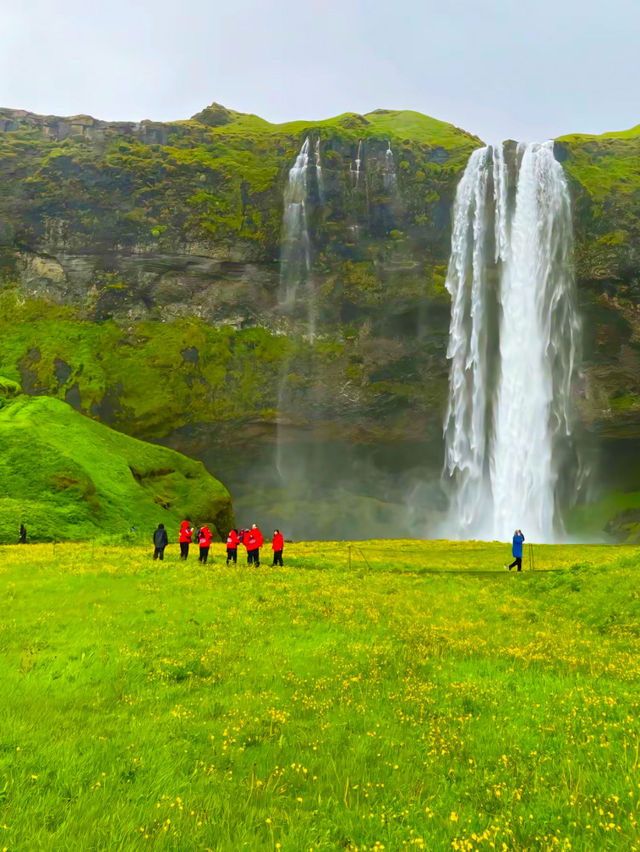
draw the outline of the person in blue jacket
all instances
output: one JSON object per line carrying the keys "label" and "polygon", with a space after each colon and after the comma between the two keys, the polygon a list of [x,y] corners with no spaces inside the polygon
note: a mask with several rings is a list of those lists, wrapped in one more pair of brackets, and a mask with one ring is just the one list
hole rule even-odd
{"label": "person in blue jacket", "polygon": [[521,530],[515,530],[514,532],[512,544],[512,554],[515,560],[507,567],[510,570],[517,565],[517,571],[522,571],[523,543],[525,539]]}

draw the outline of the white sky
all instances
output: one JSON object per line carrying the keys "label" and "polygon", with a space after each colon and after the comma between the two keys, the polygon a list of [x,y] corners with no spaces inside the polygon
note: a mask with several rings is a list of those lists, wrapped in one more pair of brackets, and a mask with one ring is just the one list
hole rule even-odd
{"label": "white sky", "polygon": [[572,132],[622,130],[640,123],[640,2],[636,0],[538,0],[534,3],[521,0],[408,0],[321,2],[314,0],[209,0],[8,0],[3,6],[3,44],[0,53],[0,106],[64,115],[84,112],[105,119],[185,119],[213,101],[275,121],[324,118],[346,111],[365,112],[379,107],[416,109],[471,131],[488,141],[504,138],[541,139]]}

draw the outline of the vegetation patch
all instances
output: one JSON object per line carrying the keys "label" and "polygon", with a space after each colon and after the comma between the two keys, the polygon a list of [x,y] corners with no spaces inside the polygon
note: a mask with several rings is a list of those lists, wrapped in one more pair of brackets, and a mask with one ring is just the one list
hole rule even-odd
{"label": "vegetation patch", "polygon": [[19,523],[26,524],[31,540],[129,539],[141,535],[149,536],[161,521],[174,537],[182,518],[189,515],[194,522],[207,523],[224,539],[233,521],[230,496],[223,485],[206,472],[202,464],[163,447],[154,446],[118,433],[77,413],[64,402],[48,397],[20,396],[0,399],[4,403],[0,409],[0,541],[17,541]]}
{"label": "vegetation patch", "polygon": [[636,572],[638,548],[539,547],[537,570],[513,575],[499,567],[510,547],[496,543],[377,541],[357,544],[337,543],[286,545],[284,569],[226,567],[223,544],[213,545],[209,565],[178,561],[177,545],[170,545],[164,563],[152,563],[150,546],[95,548],[82,544],[17,546],[0,549],[0,594],[7,617],[0,632],[4,722],[0,733],[1,829],[6,848],[56,850],[67,848],[300,852],[408,850],[632,850],[640,843],[637,824],[640,654],[640,610]]}

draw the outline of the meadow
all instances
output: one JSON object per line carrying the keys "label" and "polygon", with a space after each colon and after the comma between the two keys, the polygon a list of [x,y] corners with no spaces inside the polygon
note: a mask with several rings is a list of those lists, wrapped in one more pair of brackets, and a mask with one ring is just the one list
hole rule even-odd
{"label": "meadow", "polygon": [[2,722],[0,726],[0,850],[281,850],[285,852],[425,850],[639,850],[640,766],[640,598],[637,579],[639,548],[577,545],[536,547],[534,571],[504,572],[509,546],[477,543],[381,541],[287,544],[284,569],[225,567],[222,544],[213,546],[209,564],[179,563],[176,544],[169,547],[164,563],[152,562],[150,548],[46,544],[0,547]]}

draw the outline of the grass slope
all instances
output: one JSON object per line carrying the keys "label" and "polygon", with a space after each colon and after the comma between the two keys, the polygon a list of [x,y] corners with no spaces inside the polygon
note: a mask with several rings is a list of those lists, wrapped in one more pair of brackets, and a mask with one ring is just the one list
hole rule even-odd
{"label": "grass slope", "polygon": [[508,546],[390,541],[359,544],[369,564],[353,549],[349,571],[347,544],[291,545],[285,551],[285,569],[225,568],[220,544],[213,548],[213,563],[203,571],[193,559],[181,565],[173,549],[164,565],[152,564],[149,549],[101,548],[93,558],[81,545],[0,548],[0,594],[6,617],[0,629],[3,724],[0,730],[0,844],[6,849],[249,850],[380,852],[384,850],[638,850],[640,623],[636,548],[572,547],[538,549],[545,570],[517,575],[494,569],[509,552]]}
{"label": "grass slope", "polygon": [[230,497],[223,485],[207,473],[202,464],[165,448],[154,446],[118,433],[75,412],[70,406],[55,398],[18,396],[1,401],[0,414],[0,541],[15,541],[19,522],[24,521],[31,536],[37,539],[81,539],[128,534],[132,526],[149,535],[162,520],[172,536],[186,513],[195,521],[213,523],[222,537],[233,520]]}
{"label": "grass slope", "polygon": [[[322,120],[310,121],[300,120],[277,124],[273,124],[254,115],[227,111],[229,122],[212,129],[217,134],[235,133],[264,133],[291,136],[313,131],[339,131],[355,138],[387,138],[391,141],[410,141],[453,148],[481,143],[479,138],[448,123],[412,110],[398,110],[378,109],[365,114],[348,113]],[[190,120],[198,122],[199,117],[206,118],[207,110]]]}

